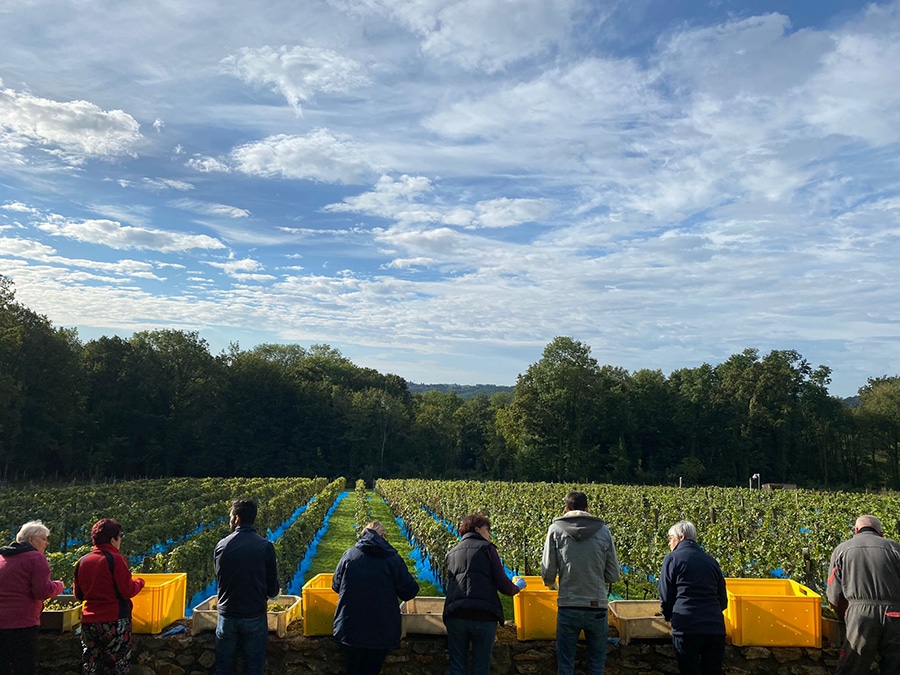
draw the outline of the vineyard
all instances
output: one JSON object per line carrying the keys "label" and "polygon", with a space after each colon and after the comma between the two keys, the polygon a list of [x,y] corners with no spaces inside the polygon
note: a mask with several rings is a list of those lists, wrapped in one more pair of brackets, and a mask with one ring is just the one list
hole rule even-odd
{"label": "vineyard", "polygon": [[[454,528],[465,514],[480,512],[490,516],[494,542],[510,574],[539,575],[542,545],[549,521],[563,512],[563,497],[570,488],[586,492],[591,512],[606,519],[614,537],[623,574],[612,590],[622,597],[655,598],[655,576],[667,551],[665,531],[675,522],[685,518],[697,524],[700,542],[720,563],[726,577],[787,577],[822,592],[832,548],[850,536],[854,518],[866,512],[882,518],[888,536],[896,537],[900,528],[900,498],[895,494],[880,495],[713,488],[686,489],[589,484],[585,485],[380,479],[373,495],[358,481],[351,506],[356,529],[371,517],[371,499],[384,500],[412,546],[410,567],[440,588],[445,575],[444,555],[458,540]],[[60,487],[5,488],[0,491],[0,524],[9,540],[23,522],[39,518],[51,529],[51,546],[47,551],[54,577],[71,584],[73,562],[90,550],[89,529],[98,518],[113,517],[122,523],[127,534],[122,549],[136,572],[187,572],[189,598],[208,589],[213,581],[213,548],[226,531],[230,500],[248,496],[259,503],[257,530],[276,544],[281,588],[302,586],[301,562],[309,570],[309,547],[327,528],[327,514],[346,493],[346,479],[302,478],[233,478],[229,479],[162,479]],[[354,529],[348,527],[346,545],[353,545]]]}

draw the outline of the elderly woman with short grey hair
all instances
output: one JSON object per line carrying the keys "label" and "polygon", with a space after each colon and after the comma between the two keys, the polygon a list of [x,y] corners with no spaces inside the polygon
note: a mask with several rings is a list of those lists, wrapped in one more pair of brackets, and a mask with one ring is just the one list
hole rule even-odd
{"label": "elderly woman with short grey hair", "polygon": [[703,550],[697,542],[697,530],[690,521],[679,521],[668,530],[668,544],[671,551],[664,559],[658,585],[661,608],[664,618],[671,623],[671,632],[680,675],[721,675],[723,666],[726,634],[723,613],[727,606],[727,597],[724,577],[717,561]]}
{"label": "elderly woman with short grey hair", "polygon": [[33,675],[35,668],[35,641],[44,600],[59,594],[64,590],[64,582],[50,579],[50,568],[44,553],[48,545],[49,529],[39,521],[29,521],[22,526],[12,544],[0,548],[0,606],[3,610],[0,614],[0,672],[16,675]]}

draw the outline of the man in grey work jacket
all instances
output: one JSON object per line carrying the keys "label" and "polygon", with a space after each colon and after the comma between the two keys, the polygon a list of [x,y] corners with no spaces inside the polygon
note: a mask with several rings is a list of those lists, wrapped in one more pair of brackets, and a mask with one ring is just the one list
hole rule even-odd
{"label": "man in grey work jacket", "polygon": [[230,516],[232,533],[218,542],[213,553],[218,592],[218,619],[216,633],[215,675],[232,675],[236,654],[239,646],[244,656],[247,675],[263,675],[268,635],[267,618],[267,598],[275,598],[279,593],[274,545],[259,535],[254,526],[257,513],[257,504],[249,499],[232,501]]}
{"label": "man in grey work jacket", "polygon": [[587,675],[604,675],[608,629],[606,584],[617,581],[619,577],[618,559],[610,532],[603,519],[587,513],[587,499],[585,493],[573,491],[566,494],[564,515],[554,519],[548,530],[542,557],[542,579],[547,588],[558,588],[558,609],[556,630],[558,675],[574,675],[575,655],[579,633],[584,630],[588,654]]}
{"label": "man in grey work jacket", "polygon": [[850,675],[868,673],[876,656],[880,654],[880,674],[889,675],[900,673],[900,544],[884,538],[882,522],[874,516],[862,515],[855,522],[853,538],[838,545],[832,554],[827,590],[828,601],[845,621],[846,637],[840,651],[836,675]]}

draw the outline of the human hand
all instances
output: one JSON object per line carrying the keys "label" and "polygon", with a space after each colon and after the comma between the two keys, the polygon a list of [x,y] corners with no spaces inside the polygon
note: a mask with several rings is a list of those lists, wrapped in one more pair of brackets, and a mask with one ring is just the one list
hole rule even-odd
{"label": "human hand", "polygon": [[521,590],[526,588],[527,584],[527,583],[524,578],[520,577],[515,577],[513,581],[514,584]]}

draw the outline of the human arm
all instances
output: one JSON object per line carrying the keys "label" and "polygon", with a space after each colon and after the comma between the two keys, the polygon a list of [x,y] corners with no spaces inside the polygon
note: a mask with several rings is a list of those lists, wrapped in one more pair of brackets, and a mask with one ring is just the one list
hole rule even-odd
{"label": "human arm", "polygon": [[520,588],[507,577],[495,545],[491,544],[486,547],[491,567],[492,576],[498,591],[508,596],[514,596],[520,592]]}
{"label": "human arm", "polygon": [[35,561],[30,578],[30,596],[36,600],[45,600],[60,594],[64,589],[64,585],[62,581],[56,580],[51,580],[51,572],[47,559],[41,554],[35,557]]}
{"label": "human arm", "polygon": [[266,548],[265,558],[266,580],[266,594],[268,599],[274,599],[278,597],[280,593],[280,588],[277,575],[276,555],[274,547],[270,542]]}
{"label": "human arm", "polygon": [[138,595],[145,585],[145,580],[138,577],[133,577],[128,567],[126,559],[121,555],[115,555],[113,559],[114,563],[113,569],[115,585],[122,597],[127,598],[132,598]]}
{"label": "human arm", "polygon": [[663,562],[658,583],[658,589],[660,600],[660,606],[663,616],[666,621],[671,621],[673,611],[677,592],[677,588],[673,560],[671,554],[667,554]]}
{"label": "human arm", "polygon": [[408,601],[416,597],[420,589],[418,584],[414,577],[412,576],[402,558],[397,554],[394,559],[393,568],[394,586],[397,597],[404,601]]}
{"label": "human arm", "polygon": [[842,557],[836,549],[832,555],[829,567],[829,576],[827,582],[826,596],[830,605],[834,608],[839,618],[843,619],[845,613],[848,605],[848,601],[844,595],[842,581]]}
{"label": "human arm", "polygon": [[347,563],[347,555],[346,552],[341,558],[332,576],[332,590],[336,593],[340,593],[342,580]]}
{"label": "human arm", "polygon": [[608,535],[610,545],[608,553],[606,557],[604,569],[604,578],[606,583],[613,583],[618,581],[620,576],[619,561],[618,563],[617,553],[611,535]]}
{"label": "human arm", "polygon": [[717,581],[718,587],[718,597],[721,610],[724,611],[728,608],[728,601],[726,584],[724,576],[721,571],[721,570],[717,565],[718,573]]}
{"label": "human arm", "polygon": [[556,581],[558,570],[556,542],[550,530],[548,531],[543,548],[541,566],[541,575],[544,585],[548,588],[553,589],[557,588]]}

